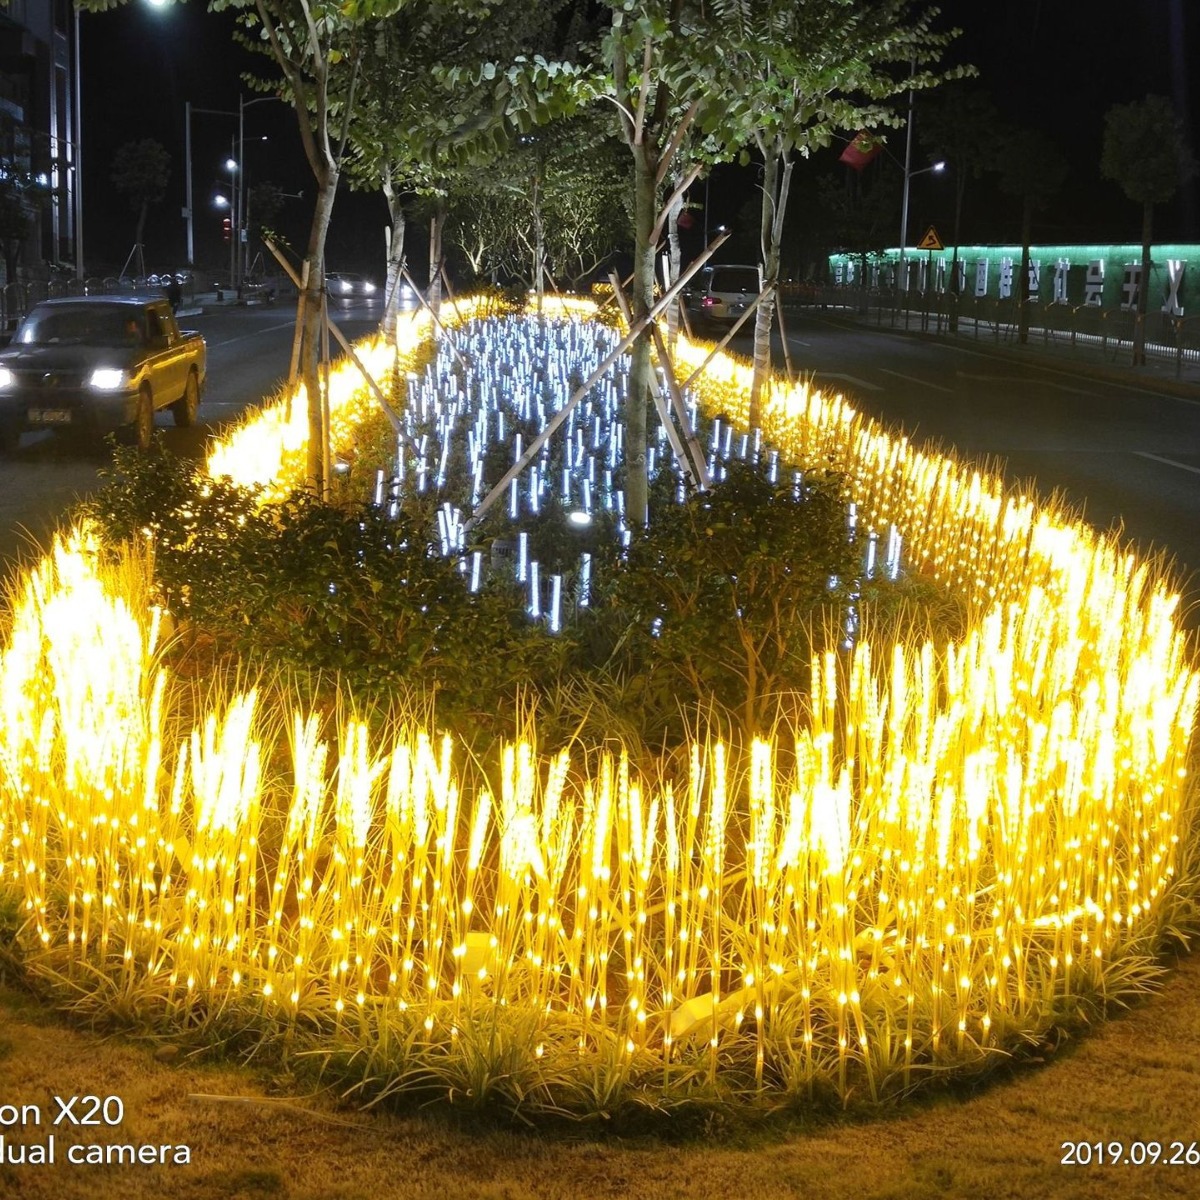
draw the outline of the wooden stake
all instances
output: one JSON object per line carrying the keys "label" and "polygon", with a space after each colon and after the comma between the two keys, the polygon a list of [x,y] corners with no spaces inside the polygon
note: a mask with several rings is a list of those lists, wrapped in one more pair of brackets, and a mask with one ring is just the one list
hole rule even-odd
{"label": "wooden stake", "polygon": [[496,500],[506,491],[511,480],[519,475],[537,455],[544,444],[567,418],[570,412],[602,376],[619,356],[627,351],[648,326],[666,307],[729,237],[730,233],[722,233],[682,274],[677,281],[579,386],[563,407],[532,442],[521,457],[483,499],[463,526],[464,531],[470,531]]}
{"label": "wooden stake", "polygon": [[681,387],[680,391],[685,393],[713,360],[717,354],[721,352],[758,306],[764,295],[760,292],[753,302],[749,305],[734,324],[726,333],[722,339],[707,356],[704,361],[689,377]]}
{"label": "wooden stake", "polygon": [[[664,394],[666,386],[665,380],[660,376],[653,391],[655,405],[660,421],[663,425],[676,460],[685,474],[700,486],[703,477],[690,460],[670,415],[667,398]],[[615,269],[609,276],[623,317],[628,327],[633,326],[632,313]],[[664,374],[670,373],[670,364],[665,355],[665,348],[659,348],[660,367]],[[652,323],[651,327],[657,347],[662,347],[662,339],[656,323]]]}

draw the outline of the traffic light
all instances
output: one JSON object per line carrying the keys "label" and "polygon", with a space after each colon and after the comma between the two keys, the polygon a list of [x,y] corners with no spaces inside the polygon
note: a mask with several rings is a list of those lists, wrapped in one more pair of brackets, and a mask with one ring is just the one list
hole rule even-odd
{"label": "traffic light", "polygon": [[232,239],[232,223],[231,218],[227,217],[223,219],[223,240],[229,243]]}

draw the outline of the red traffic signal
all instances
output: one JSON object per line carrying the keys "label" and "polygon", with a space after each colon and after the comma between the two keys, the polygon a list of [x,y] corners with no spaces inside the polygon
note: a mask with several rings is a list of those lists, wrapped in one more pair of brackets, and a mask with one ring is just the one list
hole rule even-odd
{"label": "red traffic signal", "polygon": [[232,239],[232,223],[231,218],[227,217],[223,221],[223,240],[229,243]]}

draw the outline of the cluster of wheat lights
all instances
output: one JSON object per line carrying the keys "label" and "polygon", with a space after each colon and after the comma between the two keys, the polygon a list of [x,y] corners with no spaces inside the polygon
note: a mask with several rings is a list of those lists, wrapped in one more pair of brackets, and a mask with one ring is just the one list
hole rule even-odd
{"label": "cluster of wheat lights", "polygon": [[[188,731],[179,729],[177,696],[158,660],[148,557],[135,546],[101,558],[83,530],[65,539],[17,588],[0,666],[0,892],[19,906],[19,941],[30,968],[122,1000],[166,1021],[253,1020],[365,1051],[371,1077],[562,1110],[607,1108],[633,1095],[664,1100],[702,1094],[890,1094],[950,1065],[974,1066],[1042,1032],[1077,1002],[1121,989],[1172,919],[1186,853],[1186,765],[1199,692],[1168,585],[1155,567],[947,458],[919,454],[836,399],[782,386],[771,396],[769,433],[798,463],[834,461],[843,467],[867,521],[900,524],[915,562],[971,597],[971,626],[959,642],[858,646],[817,655],[793,732],[764,737],[739,751],[701,735],[684,764],[639,777],[619,748],[539,756],[535,735],[468,762],[452,740],[400,715],[381,733],[353,719],[322,719],[266,690],[215,691]],[[748,380],[738,365],[722,363],[701,392],[715,410],[739,412]]]}

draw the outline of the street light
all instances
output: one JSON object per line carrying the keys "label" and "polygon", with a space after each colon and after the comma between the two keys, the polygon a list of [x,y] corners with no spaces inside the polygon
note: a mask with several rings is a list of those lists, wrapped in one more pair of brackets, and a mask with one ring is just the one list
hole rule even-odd
{"label": "street light", "polygon": [[[191,122],[193,113],[238,117],[238,132],[235,144],[238,155],[243,154],[244,130],[244,109],[254,104],[272,100],[282,100],[282,97],[270,95],[244,102],[240,92],[238,110],[216,110],[192,106],[190,101],[185,101],[185,172],[186,204],[182,212],[186,222],[187,261],[189,265],[194,265],[194,232]],[[244,211],[242,204],[234,202],[239,211]],[[238,242],[241,233],[239,228]]]}
{"label": "street light", "polygon": [[[231,156],[226,160],[224,165],[230,176],[231,214],[233,226],[236,231],[238,217],[237,206],[238,189],[239,185],[237,179],[239,164],[232,154],[231,145]],[[231,291],[237,287],[236,273],[237,251],[237,241],[236,236],[231,238],[230,249],[230,287]]]}
{"label": "street light", "polygon": [[945,160],[940,160],[927,167],[914,171],[910,167],[912,116],[910,107],[908,143],[906,147],[906,153],[902,205],[898,271],[899,275],[898,289],[906,293],[908,289],[905,271],[905,254],[907,238],[909,201],[909,189],[911,179],[926,173],[941,173],[946,167]]}

